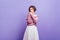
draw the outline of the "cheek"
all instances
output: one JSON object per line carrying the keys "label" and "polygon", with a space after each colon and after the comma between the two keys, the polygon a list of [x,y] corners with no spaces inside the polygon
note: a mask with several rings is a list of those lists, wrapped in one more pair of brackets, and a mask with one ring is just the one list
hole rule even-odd
{"label": "cheek", "polygon": [[34,12],[34,10],[30,10],[33,12]]}

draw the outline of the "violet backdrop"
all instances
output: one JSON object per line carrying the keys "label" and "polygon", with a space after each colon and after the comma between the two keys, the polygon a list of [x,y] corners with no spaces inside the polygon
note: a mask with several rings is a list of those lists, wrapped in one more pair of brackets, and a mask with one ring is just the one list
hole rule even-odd
{"label": "violet backdrop", "polygon": [[26,16],[28,12],[28,7],[31,5],[35,5],[37,9],[36,14],[38,14],[39,19],[37,25],[38,30],[39,34],[39,36],[40,40],[60,40],[60,0],[0,0],[0,40],[22,40],[23,38],[24,32],[26,28],[27,24],[26,26],[26,19],[25,21],[26,17]]}

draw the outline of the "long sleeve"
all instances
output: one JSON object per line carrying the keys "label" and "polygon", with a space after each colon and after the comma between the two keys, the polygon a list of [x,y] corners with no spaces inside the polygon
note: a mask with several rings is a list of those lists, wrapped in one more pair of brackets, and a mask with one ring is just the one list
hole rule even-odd
{"label": "long sleeve", "polygon": [[38,18],[37,15],[33,16],[32,14],[31,16],[33,20],[35,24],[36,23],[37,23]]}
{"label": "long sleeve", "polygon": [[27,23],[29,23],[29,24],[34,22],[32,20],[30,14],[28,14],[27,17]]}

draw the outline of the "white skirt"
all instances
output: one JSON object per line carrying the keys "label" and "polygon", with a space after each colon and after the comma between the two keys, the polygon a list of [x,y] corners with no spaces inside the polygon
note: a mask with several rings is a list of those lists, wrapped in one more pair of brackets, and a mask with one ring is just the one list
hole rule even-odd
{"label": "white skirt", "polygon": [[23,40],[39,40],[39,37],[37,27],[34,25],[30,26],[27,26],[27,27],[24,34]]}

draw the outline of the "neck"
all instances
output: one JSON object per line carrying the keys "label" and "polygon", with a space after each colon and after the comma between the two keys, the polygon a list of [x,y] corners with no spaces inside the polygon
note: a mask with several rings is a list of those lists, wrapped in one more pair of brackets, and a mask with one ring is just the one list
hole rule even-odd
{"label": "neck", "polygon": [[30,12],[33,14],[34,14],[34,12]]}

